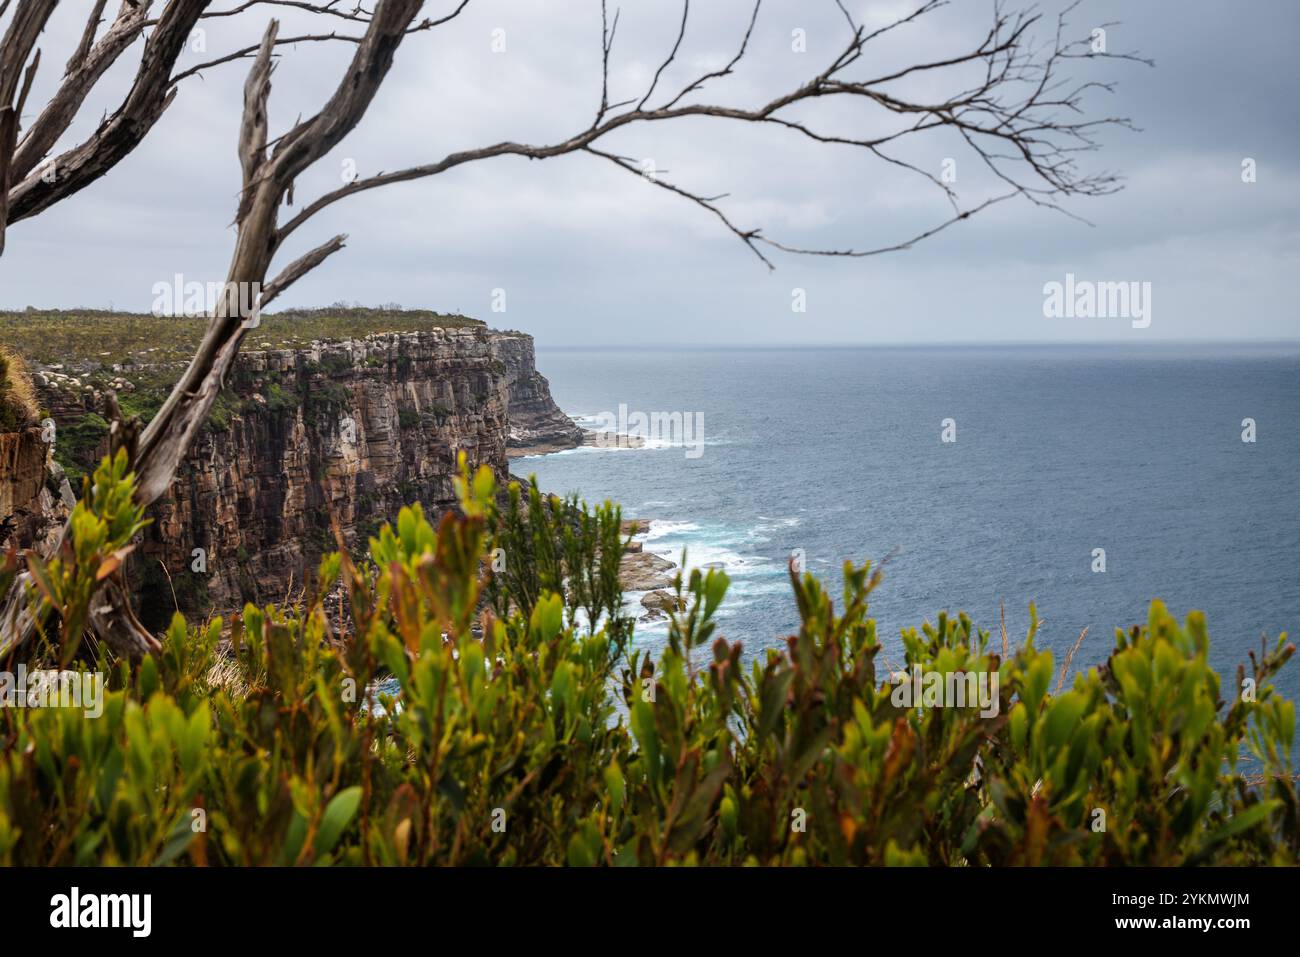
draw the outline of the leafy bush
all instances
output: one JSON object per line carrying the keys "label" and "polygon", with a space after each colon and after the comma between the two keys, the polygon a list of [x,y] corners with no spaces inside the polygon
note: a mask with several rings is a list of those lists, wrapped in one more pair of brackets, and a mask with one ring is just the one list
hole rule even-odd
{"label": "leafy bush", "polygon": [[457,480],[461,509],[432,525],[415,505],[372,539],[364,564],[334,552],[321,563],[314,596],[290,608],[246,606],[223,649],[219,620],[199,629],[174,619],[159,656],[132,667],[95,658],[76,640],[94,582],[139,527],[124,457],[98,469],[64,555],[41,570],[37,601],[47,640],[30,664],[55,658],[110,672],[110,687],[99,719],[75,709],[0,709],[0,863],[386,864],[932,864],[1285,864],[1300,855],[1300,816],[1291,764],[1295,710],[1269,683],[1294,650],[1282,639],[1253,658],[1253,673],[1226,696],[1210,666],[1205,619],[1193,611],[1181,625],[1157,601],[1144,625],[1119,633],[1108,661],[1052,693],[1053,655],[1034,646],[1034,626],[1019,650],[999,654],[963,614],[903,634],[906,668],[947,677],[983,673],[996,691],[995,708],[896,703],[898,687],[876,668],[881,649],[867,603],[881,572],[846,564],[839,602],[812,575],[790,575],[801,624],[786,646],[744,666],[740,646],[715,635],[728,577],[713,569],[676,583],[685,610],[671,617],[667,645],[657,658],[633,647],[617,584],[619,510],[586,508],[513,485],[502,504],[487,470]]}
{"label": "leafy bush", "polygon": [[76,419],[65,423],[58,429],[58,439],[54,448],[54,459],[64,468],[73,489],[80,489],[83,478],[91,472],[97,457],[96,453],[105,445],[109,430],[108,422],[101,416],[89,411]]}

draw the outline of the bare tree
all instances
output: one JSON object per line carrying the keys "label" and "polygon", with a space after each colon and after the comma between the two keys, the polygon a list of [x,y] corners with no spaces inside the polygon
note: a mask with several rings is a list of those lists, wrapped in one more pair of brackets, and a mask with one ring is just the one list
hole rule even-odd
{"label": "bare tree", "polygon": [[[1068,61],[1103,57],[1137,60],[1135,56],[1094,51],[1087,41],[1066,39],[1068,9],[1057,20],[1044,45],[1034,39],[1041,17],[1033,12],[1007,13],[996,3],[989,30],[964,52],[873,75],[865,71],[873,43],[944,6],[943,0],[926,0],[911,14],[869,31],[833,0],[845,22],[845,42],[834,58],[809,80],[761,104],[747,105],[709,99],[716,81],[734,73],[747,55],[763,3],[756,2],[734,54],[723,66],[663,90],[687,36],[691,3],[684,2],[675,42],[643,93],[612,102],[608,75],[619,20],[601,5],[601,87],[591,124],[549,144],[533,145],[507,141],[449,154],[422,165],[357,180],[310,201],[282,225],[277,218],[299,176],[336,146],[360,121],[384,81],[399,45],[409,33],[433,29],[458,17],[470,0],[459,0],[445,16],[417,21],[423,0],[377,0],[371,13],[291,0],[252,0],[222,15],[236,15],[260,4],[304,9],[365,26],[343,76],[320,112],[270,139],[268,108],[280,24],[271,19],[260,43],[212,61],[213,65],[251,57],[238,146],[243,183],[235,219],[236,237],[226,288],[193,360],[147,428],[123,420],[111,401],[110,442],[128,450],[136,474],[138,502],[148,506],[165,492],[208,413],[247,332],[261,307],[343,247],[345,236],[335,236],[266,279],[284,241],[320,211],[345,198],[386,185],[433,176],[468,163],[508,155],[545,159],[571,154],[589,155],[641,177],[639,163],[603,145],[618,130],[695,116],[772,126],[817,144],[850,147],[922,177],[941,191],[951,207],[948,216],[912,236],[858,248],[820,249],[802,247],[768,237],[760,227],[736,225],[720,204],[723,198],[655,177],[651,183],[708,211],[770,268],[772,252],[837,257],[864,257],[907,248],[995,204],[1017,197],[1058,210],[1063,197],[1105,195],[1120,187],[1114,174],[1081,172],[1075,154],[1096,150],[1095,132],[1105,125],[1127,125],[1123,117],[1085,118],[1083,94],[1109,84],[1068,81],[1059,74]],[[894,144],[939,127],[955,132],[1004,189],[993,196],[964,208],[952,188],[930,172],[892,154]],[[135,658],[157,650],[156,641],[135,620],[121,576],[110,577],[92,609],[90,628],[118,652]],[[855,101],[894,121],[893,130],[870,137],[817,130],[796,115],[795,106],[829,98]],[[34,625],[19,582],[0,614],[0,654],[33,634]],[[917,100],[898,91],[900,81],[924,77],[932,88],[945,83],[953,92],[937,100]],[[250,315],[241,309],[239,288],[261,287],[260,302]],[[340,39],[334,32],[306,39]]]}
{"label": "bare tree", "polygon": [[[20,3],[0,45],[0,253],[3,253],[4,229],[8,213],[8,192],[13,173],[12,158],[19,128],[19,121],[39,63],[39,51],[33,54],[37,40],[58,0],[33,0]],[[0,17],[4,14],[11,0],[0,0]]]}
{"label": "bare tree", "polygon": [[[175,92],[169,76],[197,20],[211,0],[169,0],[159,21],[146,20],[153,0],[125,0],[106,33],[95,42],[107,0],[95,0],[79,43],[68,62],[59,86],[21,139],[17,139],[24,102],[39,64],[40,54],[30,55],[38,36],[58,0],[19,0],[0,58],[0,102],[7,102],[7,78],[31,58],[22,95],[14,104],[7,136],[0,137],[0,253],[6,225],[34,215],[98,179],[135,148],[173,100]],[[67,132],[90,92],[115,62],[138,39],[147,24],[154,28],[144,45],[135,81],[124,103],[85,141],[36,170],[63,134]],[[10,47],[9,37],[22,38]]]}
{"label": "bare tree", "polygon": [[[341,11],[336,2],[312,3],[283,0],[249,0],[230,10],[210,11],[212,0],[167,0],[157,18],[149,18],[155,0],[124,0],[105,32],[97,38],[108,0],[94,0],[84,29],[57,88],[29,127],[21,131],[21,115],[41,58],[35,44],[58,0],[17,0],[13,19],[0,46],[0,187],[0,250],[3,254],[5,226],[39,214],[107,174],[142,142],[177,96],[181,81],[246,56],[259,44],[177,72],[177,62],[200,19],[236,17],[261,6],[290,7],[328,19],[366,25],[371,16],[361,10]],[[48,155],[72,124],[91,92],[115,63],[141,38],[145,37],[131,90],[118,108],[104,117],[92,135],[53,158]],[[325,41],[360,42],[361,37],[330,31],[283,38],[277,44]],[[433,27],[430,21],[410,26],[413,32]],[[0,0],[0,18],[11,1]]]}

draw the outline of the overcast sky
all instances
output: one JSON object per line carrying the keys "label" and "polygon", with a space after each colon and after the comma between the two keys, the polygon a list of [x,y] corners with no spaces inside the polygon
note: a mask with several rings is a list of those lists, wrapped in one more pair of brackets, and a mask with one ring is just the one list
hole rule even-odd
{"label": "overcast sky", "polygon": [[[1141,130],[1107,129],[1101,151],[1080,157],[1085,169],[1123,173],[1126,188],[1115,196],[1067,202],[1090,226],[1018,200],[995,207],[907,251],[857,261],[776,255],[773,273],[702,209],[588,155],[537,162],[505,157],[348,198],[301,228],[272,270],[337,232],[349,233],[348,246],[281,299],[278,305],[323,305],[341,300],[454,310],[536,335],[540,345],[634,345],[1296,338],[1300,247],[1299,5],[1292,0],[1086,0],[1070,19],[1080,37],[1106,21],[1110,52],[1137,51],[1156,63],[1081,62],[1071,75],[1119,84],[1086,99],[1089,117],[1128,116]],[[106,177],[64,203],[11,229],[0,265],[0,308],[106,306],[147,311],[160,280],[222,281],[233,244],[232,220],[239,177],[235,143],[246,62],[236,62],[184,81],[174,104],[141,146]],[[378,98],[357,130],[296,184],[299,203],[338,185],[349,160],[363,177],[504,139],[541,143],[560,140],[590,124],[599,97],[600,21],[598,0],[473,0],[460,19],[405,40]],[[618,133],[606,148],[652,161],[663,178],[706,194],[729,193],[722,205],[732,219],[795,246],[874,247],[901,241],[944,220],[949,207],[930,183],[849,147],[819,145],[784,130],[697,118]],[[818,73],[845,44],[847,28],[832,0],[766,0],[746,59],[706,99],[749,107]],[[639,98],[675,37],[680,8],[666,0],[625,0],[611,70],[612,99]],[[874,43],[866,70],[932,59],[975,45],[992,20],[993,0],[961,0]],[[273,137],[324,103],[352,46],[313,43],[283,48],[269,104]],[[1135,330],[1127,319],[1045,318],[1043,285],[1068,273],[1082,280],[1151,282],[1151,325]],[[683,50],[660,84],[672,90],[732,56],[749,16],[750,0],[696,2]],[[900,154],[939,176],[945,157],[956,159],[957,193],[968,207],[992,192],[974,157],[947,136],[912,141]],[[42,40],[43,66],[31,104],[47,93],[75,43],[91,0],[63,0]],[[206,23],[206,52],[186,51],[182,68],[255,41],[274,7]],[[125,54],[60,148],[84,138],[128,90],[138,48]],[[867,109],[818,104],[796,115],[837,135],[861,135],[882,122]],[[912,10],[916,0],[845,0],[852,13],[873,25]],[[281,9],[282,37],[310,28],[297,13]],[[951,80],[911,88],[913,93],[955,92]],[[1241,182],[1245,157],[1257,162],[1257,182]],[[794,289],[806,290],[807,312],[791,311]],[[791,50],[795,29],[806,31],[806,53]],[[491,312],[496,289],[505,289],[505,314]],[[450,10],[450,0],[429,0],[427,14]]]}

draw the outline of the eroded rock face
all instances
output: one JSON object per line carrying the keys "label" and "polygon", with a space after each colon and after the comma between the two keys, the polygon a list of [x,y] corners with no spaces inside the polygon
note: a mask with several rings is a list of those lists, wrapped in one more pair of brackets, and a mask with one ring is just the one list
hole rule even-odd
{"label": "eroded rock face", "polygon": [[47,554],[57,541],[62,528],[76,502],[62,469],[54,463],[41,428],[32,427],[14,432],[0,432],[0,550],[35,548]]}
{"label": "eroded rock face", "polygon": [[33,532],[33,528],[41,513],[39,498],[44,485],[48,446],[43,442],[40,428],[30,428],[12,432],[0,432],[0,545],[5,544],[11,539],[27,544]]}
{"label": "eroded rock face", "polygon": [[178,604],[185,613],[228,612],[245,604],[291,601],[313,580],[321,553],[335,547],[335,524],[349,549],[358,549],[405,505],[418,502],[431,514],[452,506],[456,456],[463,449],[472,468],[484,463],[507,482],[507,445],[526,449],[531,438],[576,446],[582,435],[551,401],[546,380],[535,371],[531,337],[476,328],[455,328],[391,334],[240,355],[216,410],[179,469],[169,493],[150,508],[151,526],[145,531],[133,565],[141,620],[150,627],[163,627]]}
{"label": "eroded rock face", "polygon": [[504,365],[509,393],[510,419],[507,453],[510,457],[568,449],[583,444],[584,432],[558,408],[551,397],[548,380],[536,370],[532,338],[521,334],[501,333],[493,339],[495,353]]}

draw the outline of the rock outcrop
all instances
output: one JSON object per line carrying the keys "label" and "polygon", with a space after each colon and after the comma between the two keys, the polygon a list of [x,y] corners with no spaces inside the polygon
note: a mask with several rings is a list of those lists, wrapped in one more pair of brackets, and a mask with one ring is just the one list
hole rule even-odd
{"label": "rock outcrop", "polygon": [[548,381],[536,370],[532,338],[521,334],[501,333],[493,339],[494,353],[504,364],[509,396],[510,423],[507,450],[510,457],[550,452],[576,447],[584,442],[584,432],[556,406],[551,396]]}
{"label": "rock outcrop", "polygon": [[32,427],[10,432],[0,432],[0,549],[12,544],[28,546],[41,536],[53,501],[46,485],[49,446],[43,440],[41,428]]}

